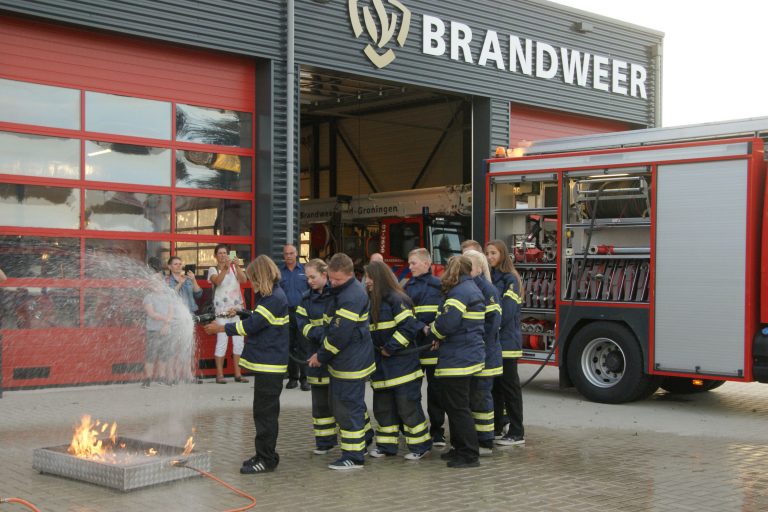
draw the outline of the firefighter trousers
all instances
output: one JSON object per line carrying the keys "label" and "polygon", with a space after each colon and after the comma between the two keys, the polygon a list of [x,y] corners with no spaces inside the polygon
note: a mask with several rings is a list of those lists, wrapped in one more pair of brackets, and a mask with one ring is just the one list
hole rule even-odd
{"label": "firefighter trousers", "polygon": [[[339,427],[342,456],[360,463],[364,463],[364,454],[366,447],[366,437],[372,435],[367,418],[367,412],[364,399],[365,393],[365,380],[350,380],[338,379],[331,377],[330,382],[331,410]],[[365,428],[368,422],[368,429]]]}
{"label": "firefighter trousers", "polygon": [[313,384],[311,387],[313,428],[315,439],[316,447],[320,449],[329,449],[337,445],[336,420],[331,411],[331,404],[328,384],[318,385]]}
{"label": "firefighter trousers", "polygon": [[427,409],[430,425],[430,433],[432,437],[444,435],[444,431],[445,411],[441,403],[441,380],[435,377],[436,365],[424,365],[422,367],[427,377]]}
{"label": "firefighter trousers", "polygon": [[255,449],[257,457],[268,467],[276,467],[279,461],[279,457],[275,449],[278,435],[278,420],[280,409],[280,396],[282,389],[282,374],[254,373],[253,415],[256,433],[255,440]]}
{"label": "firefighter trousers", "polygon": [[463,377],[447,377],[439,378],[442,395],[442,404],[448,417],[451,444],[456,453],[458,459],[465,462],[474,462],[478,460],[479,454],[479,446],[473,419],[470,408],[470,392],[471,376]]}
{"label": "firefighter trousers", "polygon": [[398,449],[399,433],[403,431],[409,452],[422,453],[431,449],[431,436],[421,403],[421,390],[422,378],[394,387],[374,390],[373,397],[373,412],[378,424],[376,431],[376,442],[378,450],[388,454],[396,454]]}
{"label": "firefighter trousers", "polygon": [[494,439],[494,403],[492,392],[494,381],[494,377],[480,377],[472,376],[470,383],[470,407],[472,414],[479,445],[488,448],[492,448]]}

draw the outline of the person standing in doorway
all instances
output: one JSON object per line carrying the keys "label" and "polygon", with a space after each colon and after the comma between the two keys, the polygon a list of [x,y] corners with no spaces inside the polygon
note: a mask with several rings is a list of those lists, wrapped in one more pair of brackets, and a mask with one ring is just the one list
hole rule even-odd
{"label": "person standing in doorway", "polygon": [[[237,321],[237,311],[243,310],[244,302],[240,285],[246,282],[247,278],[237,261],[230,258],[229,247],[225,244],[218,244],[213,251],[218,265],[208,269],[207,279],[213,287],[213,302],[217,323],[223,325]],[[216,383],[226,384],[223,374],[224,362],[229,338],[225,332],[219,332],[217,338],[214,355],[216,370]],[[236,382],[248,383],[248,379],[242,377],[239,361],[244,345],[244,336],[234,335],[232,339],[232,351],[234,378]]]}
{"label": "person standing in doorway", "polygon": [[[300,304],[303,296],[309,289],[304,267],[298,261],[298,255],[296,247],[290,243],[283,247],[283,255],[284,263],[280,270],[281,274],[280,285],[288,298],[290,323],[289,325],[290,351],[297,359],[304,360],[307,356],[303,347],[303,341],[299,335],[296,320],[296,309]],[[300,385],[302,391],[310,391],[311,387],[307,381],[306,367],[291,359],[288,364],[288,373],[289,379],[285,389],[294,389]]]}

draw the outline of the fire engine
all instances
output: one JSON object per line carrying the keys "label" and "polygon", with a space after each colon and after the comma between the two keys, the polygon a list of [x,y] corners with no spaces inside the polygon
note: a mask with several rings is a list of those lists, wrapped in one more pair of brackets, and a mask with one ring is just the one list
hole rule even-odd
{"label": "fire engine", "polygon": [[409,271],[407,262],[408,254],[413,248],[426,247],[433,256],[433,271],[438,276],[450,256],[461,253],[460,243],[468,237],[471,227],[471,189],[468,184],[420,189],[377,193],[364,196],[340,196],[333,198],[302,201],[300,207],[300,221],[304,239],[309,246],[308,257],[327,257],[336,252],[344,252],[352,257],[358,267],[367,261],[371,254],[379,252],[400,279],[408,277]]}
{"label": "fire engine", "polygon": [[766,197],[764,139],[768,133],[768,117],[738,121],[671,128],[650,129],[536,142],[523,155],[490,159],[486,163],[486,232],[490,238],[507,242],[524,285],[521,320],[524,343],[522,362],[558,366],[561,386],[573,386],[590,401],[618,403],[645,398],[661,387],[671,392],[710,391],[726,381],[768,382],[768,329],[762,330],[768,323],[768,211]]}

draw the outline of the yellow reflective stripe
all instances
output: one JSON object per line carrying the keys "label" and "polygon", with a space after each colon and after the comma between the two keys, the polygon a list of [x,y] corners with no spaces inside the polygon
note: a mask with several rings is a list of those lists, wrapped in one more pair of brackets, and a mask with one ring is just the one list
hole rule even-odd
{"label": "yellow reflective stripe", "polygon": [[244,329],[242,321],[238,321],[235,326],[237,333],[241,336],[245,336],[247,335]]}
{"label": "yellow reflective stripe", "polygon": [[314,385],[327,385],[331,382],[329,377],[314,377],[308,376],[307,379],[308,383]]}
{"label": "yellow reflective stripe", "polygon": [[393,335],[393,336],[399,343],[405,347],[406,347],[410,344],[409,340],[398,331],[395,331]]}
{"label": "yellow reflective stripe", "polygon": [[406,443],[409,444],[419,444],[427,441],[431,439],[431,436],[428,431],[427,433],[421,436],[417,437],[407,437],[406,435]]}
{"label": "yellow reflective stripe", "polygon": [[467,312],[462,314],[462,318],[464,318],[472,320],[484,320],[485,316],[485,312],[483,311],[478,311],[476,312],[470,311]]}
{"label": "yellow reflective stripe", "polygon": [[243,367],[256,372],[265,373],[283,373],[287,371],[287,365],[278,365],[257,363],[253,363],[241,358],[239,362],[239,366]]}
{"label": "yellow reflective stripe", "polygon": [[335,424],[336,422],[335,417],[331,417],[315,418],[313,416],[313,424],[322,426],[323,425]]}
{"label": "yellow reflective stripe", "polygon": [[393,425],[389,426],[378,426],[376,429],[377,432],[386,433],[398,433],[399,431],[399,425]]}
{"label": "yellow reflective stripe", "polygon": [[402,322],[405,319],[409,317],[414,317],[413,311],[409,309],[406,309],[394,317],[395,322],[398,323]]}
{"label": "yellow reflective stripe", "polygon": [[481,432],[485,432],[494,431],[494,425],[492,424],[480,424],[476,423],[475,426],[475,430]]}
{"label": "yellow reflective stripe", "polygon": [[410,427],[406,425],[403,426],[405,432],[411,434],[418,434],[420,433],[428,427],[426,421],[425,421],[420,424],[413,427]]}
{"label": "yellow reflective stripe", "polygon": [[362,442],[353,444],[351,443],[342,443],[340,444],[340,448],[341,450],[350,451],[363,451],[365,448],[365,441]]}
{"label": "yellow reflective stripe", "polygon": [[472,414],[473,418],[477,420],[493,420],[494,418],[494,411],[484,412],[474,412],[473,410]]}
{"label": "yellow reflective stripe", "polygon": [[477,373],[483,369],[485,363],[481,363],[470,367],[458,368],[440,368],[436,369],[435,374],[437,376],[456,376],[471,375]]}
{"label": "yellow reflective stripe", "polygon": [[396,322],[394,321],[384,321],[376,324],[372,324],[369,326],[369,330],[372,331],[382,330],[396,327]]}
{"label": "yellow reflective stripe", "polygon": [[313,432],[315,436],[335,436],[337,432],[335,426],[334,428],[324,429],[314,429]]}
{"label": "yellow reflective stripe", "polygon": [[309,321],[312,326],[322,326],[323,324],[323,319],[310,319]]}
{"label": "yellow reflective stripe", "polygon": [[375,363],[372,363],[369,367],[363,370],[357,371],[342,371],[334,370],[329,364],[328,368],[329,372],[333,377],[341,379],[360,379],[366,377],[375,371]]}
{"label": "yellow reflective stripe", "polygon": [[289,319],[288,315],[281,317],[275,317],[268,309],[261,305],[259,305],[254,311],[254,313],[258,313],[264,317],[270,324],[275,325],[286,325],[289,323]]}
{"label": "yellow reflective stripe", "polygon": [[340,433],[343,437],[350,438],[356,438],[363,437],[365,433],[365,429],[360,430],[356,431],[351,431],[340,429]]}
{"label": "yellow reflective stripe", "polygon": [[430,357],[428,358],[420,358],[420,363],[423,365],[436,365],[438,361],[438,357]]}
{"label": "yellow reflective stripe", "polygon": [[308,314],[305,308],[301,306],[297,306],[296,311],[296,313],[306,317]]}
{"label": "yellow reflective stripe", "polygon": [[439,333],[439,330],[438,332],[434,323],[433,323],[430,328],[431,332],[440,340],[445,339],[446,336]]}
{"label": "yellow reflective stripe", "polygon": [[449,306],[453,306],[454,307],[463,313],[465,313],[467,309],[466,305],[465,305],[457,299],[449,298],[444,303],[445,309]]}
{"label": "yellow reflective stripe", "polygon": [[418,369],[418,370],[409,374],[398,377],[393,379],[377,381],[372,381],[370,386],[374,389],[381,389],[395,386],[415,380],[424,376],[422,369]]}
{"label": "yellow reflective stripe", "polygon": [[505,358],[521,358],[523,354],[522,350],[512,350],[510,351],[502,351],[502,357]]}
{"label": "yellow reflective stripe", "polygon": [[504,296],[510,297],[512,300],[519,304],[522,303],[522,299],[513,289],[511,285],[510,288],[505,292]]}
{"label": "yellow reflective stripe", "polygon": [[310,330],[312,329],[313,325],[309,324],[306,324],[302,330],[302,333],[304,337],[307,337]]}
{"label": "yellow reflective stripe", "polygon": [[340,351],[341,350],[331,344],[327,337],[325,337],[323,343],[323,347],[327,350],[335,355],[337,355]]}
{"label": "yellow reflective stripe", "polygon": [[438,310],[438,305],[423,305],[421,306],[415,306],[414,309],[415,313],[436,313]]}
{"label": "yellow reflective stripe", "polygon": [[363,314],[362,316],[343,308],[339,309],[335,311],[336,316],[337,315],[355,322],[362,322],[368,320],[368,313]]}
{"label": "yellow reflective stripe", "polygon": [[398,438],[397,436],[391,437],[393,436],[378,436],[377,434],[376,438],[376,442],[380,444],[397,444],[398,442]]}
{"label": "yellow reflective stripe", "polygon": [[323,316],[323,322],[326,324],[330,324],[332,317],[325,314]]}
{"label": "yellow reflective stripe", "polygon": [[502,309],[500,305],[495,303],[494,304],[488,305],[486,306],[485,310],[486,314],[491,312],[496,311],[501,314],[502,313]]}
{"label": "yellow reflective stripe", "polygon": [[486,368],[475,376],[479,377],[493,377],[498,376],[503,374],[503,367],[496,367],[494,368]]}

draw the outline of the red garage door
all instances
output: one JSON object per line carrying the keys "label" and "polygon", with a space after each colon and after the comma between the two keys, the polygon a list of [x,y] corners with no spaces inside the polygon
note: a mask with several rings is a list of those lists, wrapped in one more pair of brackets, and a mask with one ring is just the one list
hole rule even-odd
{"label": "red garage door", "polygon": [[[3,388],[137,380],[141,375],[144,358],[142,291],[137,284],[121,275],[121,266],[110,267],[103,262],[131,260],[139,265],[163,263],[172,254],[195,266],[201,287],[208,267],[214,265],[213,246],[226,241],[246,262],[252,257],[254,234],[254,105],[256,100],[254,62],[250,59],[122,36],[0,15],[0,182],[0,266],[10,278],[0,285],[0,332],[3,337]],[[201,336],[199,346],[200,358],[212,358],[212,338]]]}
{"label": "red garage door", "polygon": [[530,142],[556,138],[628,130],[634,128],[630,124],[621,122],[541,109],[522,105],[511,104],[510,111],[510,148],[524,147]]}

